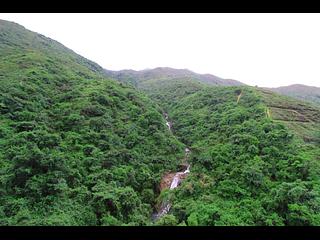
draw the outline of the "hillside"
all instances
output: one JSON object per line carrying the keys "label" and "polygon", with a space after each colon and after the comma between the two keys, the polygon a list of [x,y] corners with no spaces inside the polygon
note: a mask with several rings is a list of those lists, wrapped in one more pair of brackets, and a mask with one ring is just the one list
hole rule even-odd
{"label": "hillside", "polygon": [[192,151],[191,160],[191,173],[178,189],[168,193],[167,198],[173,202],[170,214],[164,217],[166,221],[175,224],[193,226],[204,225],[215,226],[254,225],[263,226],[286,225],[319,225],[320,216],[319,193],[320,180],[318,174],[320,169],[319,162],[319,145],[306,145],[295,133],[280,122],[274,120],[266,114],[267,105],[258,89],[247,87],[207,87],[190,94],[186,94],[178,100],[174,100],[167,106],[169,115],[173,123],[173,131],[180,140],[190,147]]}
{"label": "hillside", "polygon": [[[320,217],[319,193],[320,179],[318,175],[320,169],[319,161],[320,125],[320,109],[308,103],[261,89],[244,86],[215,86],[186,77],[168,79],[167,76],[143,81],[140,77],[136,77],[130,72],[130,80],[135,87],[145,92],[167,112],[172,123],[172,130],[179,140],[188,146],[192,150],[191,161],[191,172],[180,187],[170,192],[163,190],[160,196],[164,200],[173,202],[170,212],[159,220],[158,224],[195,226],[202,225],[210,226],[223,225],[257,225],[261,226],[286,225],[320,225]],[[122,81],[129,78],[125,77],[115,77]]]}
{"label": "hillside", "polygon": [[184,96],[204,88],[209,85],[218,86],[241,86],[245,84],[235,80],[223,79],[213,75],[207,74],[198,74],[186,69],[176,69],[165,67],[159,67],[159,68],[143,70],[141,71],[127,70],[115,71],[105,70],[106,75],[114,78],[123,83],[128,84],[146,93],[151,99],[155,101],[164,109],[166,109],[168,104],[170,104],[173,100],[177,100]]}
{"label": "hillside", "polygon": [[170,80],[154,79],[151,87],[146,88],[138,84],[136,87],[144,91],[167,112],[172,123],[172,130],[179,140],[188,146],[192,150],[191,159],[191,171],[180,187],[172,191],[163,190],[160,196],[164,199],[170,199],[172,206],[170,212],[159,220],[158,224],[173,225],[185,225],[189,226],[208,225],[257,225],[261,226],[280,225],[320,225],[319,193],[320,179],[318,175],[320,168],[319,162],[320,124],[320,109],[308,103],[261,89],[244,86],[234,86],[230,87],[218,86],[213,87],[208,84],[194,81],[193,79],[182,78]]}
{"label": "hillside", "polygon": [[295,85],[283,86],[285,87],[271,88],[267,89],[284,95],[293,97],[302,100],[312,102],[318,104],[320,104],[320,88],[316,87],[308,86],[300,84],[293,84]]}
{"label": "hillside", "polygon": [[259,92],[263,100],[267,107],[267,113],[272,120],[283,123],[291,129],[306,142],[313,142],[320,143],[320,107],[310,103],[289,97],[283,96],[272,92],[272,91],[261,89]]}
{"label": "hillside", "polygon": [[17,24],[0,20],[0,27],[0,159],[0,225],[145,225],[149,223],[158,191],[158,183],[164,171],[175,169],[183,155],[183,145],[168,131],[161,110],[144,95],[105,76],[100,66],[82,57],[55,41],[28,30]]}
{"label": "hillside", "polygon": [[[161,107],[166,110],[170,108],[170,105],[174,104],[186,96],[197,92],[213,85],[216,86],[229,86],[229,83],[212,75],[217,80],[210,83],[212,84],[199,80],[202,75],[197,79],[194,77],[189,78],[193,73],[186,70],[180,70],[168,68],[159,68],[151,70],[139,71],[125,70],[117,72],[113,72],[115,78],[122,82],[126,82],[129,78],[132,84],[138,89],[144,92]],[[287,97],[282,95],[282,93],[278,94],[271,90],[263,88],[259,89],[257,92],[268,109],[268,113],[272,115],[272,119],[275,121],[281,122],[287,126],[306,142],[320,142],[320,108],[313,104],[289,96]],[[238,82],[236,83],[230,83],[230,86],[245,86]]]}

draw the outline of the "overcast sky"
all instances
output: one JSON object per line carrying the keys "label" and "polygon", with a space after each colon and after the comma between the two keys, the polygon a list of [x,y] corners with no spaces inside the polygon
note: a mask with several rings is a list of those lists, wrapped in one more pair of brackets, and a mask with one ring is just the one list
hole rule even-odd
{"label": "overcast sky", "polygon": [[147,68],[163,67],[186,68],[199,73],[209,73],[224,78],[236,79],[250,85],[255,85],[267,87],[275,87],[298,83],[320,87],[320,14],[109,14],[0,14],[0,19],[13,21],[22,25],[28,29],[42,34],[58,41],[83,56],[96,62],[104,68],[112,70],[128,69],[141,70]]}

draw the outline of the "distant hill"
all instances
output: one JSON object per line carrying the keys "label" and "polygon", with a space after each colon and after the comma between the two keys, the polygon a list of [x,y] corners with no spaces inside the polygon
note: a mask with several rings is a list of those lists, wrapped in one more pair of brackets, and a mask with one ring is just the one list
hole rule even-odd
{"label": "distant hill", "polygon": [[148,89],[156,87],[160,85],[164,84],[169,81],[171,82],[175,80],[191,80],[197,83],[202,83],[211,85],[228,86],[235,86],[246,85],[238,81],[230,79],[225,79],[209,74],[199,74],[191,71],[187,69],[177,69],[166,67],[160,67],[153,69],[148,69],[139,71],[131,70],[125,70],[117,71],[105,70],[106,74],[115,78],[122,82],[129,83],[133,85],[142,89]]}
{"label": "distant hill", "polygon": [[310,86],[299,84],[296,84],[292,85],[275,88],[266,88],[268,89],[275,92],[285,95],[290,96],[295,98],[320,104],[320,88],[318,87]]}

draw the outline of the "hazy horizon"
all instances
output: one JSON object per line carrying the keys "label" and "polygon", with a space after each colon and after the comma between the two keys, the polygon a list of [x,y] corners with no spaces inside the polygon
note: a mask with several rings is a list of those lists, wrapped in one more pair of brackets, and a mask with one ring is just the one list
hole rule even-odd
{"label": "hazy horizon", "polygon": [[226,79],[234,79],[249,85],[263,87],[277,87],[298,84],[320,87],[320,72],[317,64],[320,57],[320,34],[317,28],[320,22],[320,14],[4,14],[0,13],[0,19],[16,22],[26,28],[56,40],[77,53],[97,63],[108,70],[122,70],[127,69],[138,70],[151,69],[159,67],[166,67],[189,70],[201,74],[211,74]]}

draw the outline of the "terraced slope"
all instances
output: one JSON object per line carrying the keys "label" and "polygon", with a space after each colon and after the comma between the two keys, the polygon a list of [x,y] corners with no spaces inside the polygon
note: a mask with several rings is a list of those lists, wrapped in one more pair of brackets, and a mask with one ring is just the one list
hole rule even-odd
{"label": "terraced slope", "polygon": [[286,97],[272,92],[268,90],[264,90],[260,89],[259,92],[264,101],[268,108],[268,113],[271,118],[276,121],[284,123],[286,125],[307,142],[320,142],[320,107],[317,106],[310,103],[295,99],[290,97]]}

